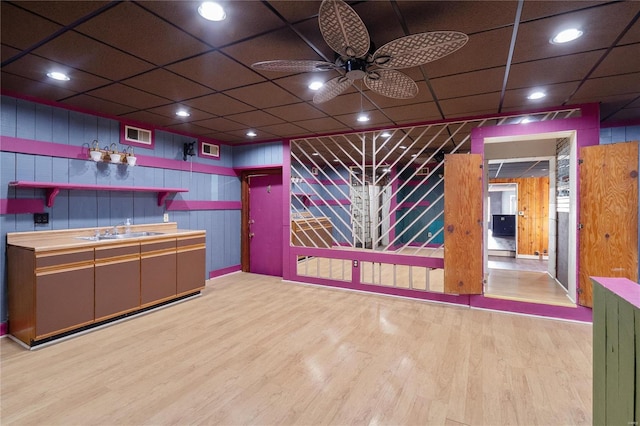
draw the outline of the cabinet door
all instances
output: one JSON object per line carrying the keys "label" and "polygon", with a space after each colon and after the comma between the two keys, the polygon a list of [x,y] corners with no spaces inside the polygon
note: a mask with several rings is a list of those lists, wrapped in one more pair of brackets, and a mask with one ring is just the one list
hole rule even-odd
{"label": "cabinet door", "polygon": [[140,307],[140,244],[131,245],[102,247],[95,250],[95,317],[97,321],[135,310]]}
{"label": "cabinet door", "polygon": [[187,294],[199,290],[205,287],[206,261],[206,252],[205,237],[197,237],[193,238],[179,238],[177,241],[177,295]]}
{"label": "cabinet door", "polygon": [[36,340],[92,323],[94,319],[94,265],[77,266],[66,269],[61,268],[36,274]]}
{"label": "cabinet door", "polygon": [[176,239],[147,243],[141,243],[141,306],[147,306],[168,299],[176,295]]}

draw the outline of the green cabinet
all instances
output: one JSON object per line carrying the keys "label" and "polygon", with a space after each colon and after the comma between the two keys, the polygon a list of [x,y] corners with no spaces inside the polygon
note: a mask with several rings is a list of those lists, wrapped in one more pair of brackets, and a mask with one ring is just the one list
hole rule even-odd
{"label": "green cabinet", "polygon": [[623,425],[638,424],[640,415],[640,285],[625,278],[592,278],[594,302],[593,311],[593,425],[619,424]]}

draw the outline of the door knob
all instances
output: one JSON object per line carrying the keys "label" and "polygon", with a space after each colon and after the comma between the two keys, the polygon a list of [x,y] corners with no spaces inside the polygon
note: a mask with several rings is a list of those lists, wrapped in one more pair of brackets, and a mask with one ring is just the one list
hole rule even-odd
{"label": "door knob", "polygon": [[255,235],[255,233],[249,233],[249,238],[253,238]]}

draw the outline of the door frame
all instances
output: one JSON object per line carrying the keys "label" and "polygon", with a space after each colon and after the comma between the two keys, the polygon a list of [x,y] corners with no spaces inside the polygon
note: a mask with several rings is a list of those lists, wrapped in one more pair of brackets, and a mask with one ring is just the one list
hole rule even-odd
{"label": "door frame", "polygon": [[[531,141],[541,139],[553,139],[568,138],[570,145],[570,216],[569,220],[572,225],[569,230],[568,280],[568,296],[575,303],[577,299],[577,291],[578,271],[577,256],[578,246],[577,242],[578,206],[577,182],[578,178],[577,135],[577,130],[565,130],[553,132],[541,132],[509,136],[483,137],[483,144],[516,142],[521,141]],[[538,157],[514,158],[513,161],[526,161],[533,158],[538,159],[549,159],[550,195],[553,181],[554,196],[555,195],[556,157]],[[557,231],[553,242],[549,239],[549,271],[553,270],[555,278],[557,271],[557,265],[552,260],[552,243],[554,257],[557,250]],[[485,280],[488,276],[488,252],[486,243],[488,236],[488,222],[485,226],[484,236],[483,263]],[[483,197],[483,203],[487,203],[488,185],[488,179],[486,179],[484,187],[485,193]],[[557,212],[549,212],[549,220],[557,218]],[[486,212],[487,207],[483,205],[483,211]],[[488,165],[489,160],[485,159],[485,165]],[[551,222],[548,229],[551,230]]]}
{"label": "door frame", "polygon": [[[283,175],[283,167],[274,167],[272,168],[259,168],[243,170],[241,176],[241,271],[246,272],[250,272],[250,252],[249,229],[249,211],[250,201],[249,180],[251,177],[277,174]],[[276,207],[281,209],[281,206]]]}

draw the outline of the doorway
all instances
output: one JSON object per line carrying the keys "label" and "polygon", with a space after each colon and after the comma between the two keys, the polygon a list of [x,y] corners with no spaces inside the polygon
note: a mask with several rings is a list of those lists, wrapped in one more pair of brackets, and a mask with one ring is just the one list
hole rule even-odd
{"label": "doorway", "polygon": [[[568,211],[572,205],[575,210],[575,200],[563,199],[562,209],[558,205],[558,170],[561,160],[565,172],[571,171],[569,150],[560,154],[560,148],[564,146],[575,149],[575,139],[572,133],[550,134],[530,135],[521,139],[490,141],[485,140],[486,178],[485,213],[493,215],[486,220],[485,242],[485,296],[535,303],[575,307],[575,273],[571,275],[571,267],[575,268],[575,259],[568,259],[569,253],[563,251],[558,271],[558,245],[565,248],[571,247],[571,240],[576,241],[571,229],[559,229],[558,222],[559,211]],[[513,249],[505,251],[492,251],[492,240],[513,238]],[[575,184],[568,175],[562,177],[563,195],[570,195],[569,186]],[[502,185],[515,185],[516,209],[509,205],[503,209],[502,203],[508,203],[514,195],[511,188]],[[562,284],[558,279],[559,274],[564,278]],[[511,221],[515,225],[511,236]],[[496,231],[505,235],[494,235]],[[575,158],[571,164],[576,165]]]}
{"label": "doorway", "polygon": [[282,210],[283,196],[282,173],[281,169],[245,171],[242,176],[242,243],[241,256],[242,270],[246,272],[283,277],[283,229]]}

